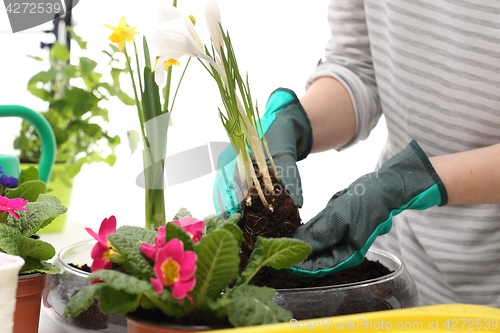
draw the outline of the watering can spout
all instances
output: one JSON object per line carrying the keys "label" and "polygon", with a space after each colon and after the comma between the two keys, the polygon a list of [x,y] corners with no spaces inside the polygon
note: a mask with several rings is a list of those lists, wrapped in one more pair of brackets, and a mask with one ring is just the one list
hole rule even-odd
{"label": "watering can spout", "polygon": [[[40,114],[28,108],[17,105],[0,105],[0,117],[19,117],[31,123],[35,128],[41,140],[41,152],[38,170],[40,174],[40,179],[46,183],[49,181],[56,156],[56,145],[55,136],[51,127],[47,120]],[[19,160],[17,157],[11,156],[0,155],[0,165],[4,173],[12,177],[18,177],[20,172]]]}

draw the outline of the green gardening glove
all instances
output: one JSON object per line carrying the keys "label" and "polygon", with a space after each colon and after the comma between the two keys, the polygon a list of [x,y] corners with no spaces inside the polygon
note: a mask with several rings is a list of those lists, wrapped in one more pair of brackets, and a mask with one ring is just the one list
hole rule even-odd
{"label": "green gardening glove", "polygon": [[[270,152],[275,163],[282,186],[287,190],[296,206],[301,207],[303,202],[300,177],[297,167],[296,162],[305,158],[310,153],[312,145],[312,130],[308,117],[294,92],[288,89],[280,88],[272,93],[266,106],[266,111],[261,120],[262,128],[266,138]],[[219,156],[217,165],[218,173],[215,181],[213,193],[213,201],[217,213],[227,218],[231,215],[242,210],[246,184],[242,182],[237,169],[236,154],[232,146],[228,146]]]}
{"label": "green gardening glove", "polygon": [[392,217],[407,209],[422,210],[438,205],[442,206],[447,204],[447,192],[442,182],[432,166],[429,160],[416,141],[412,141],[407,147],[384,163],[378,171],[364,176],[357,180],[346,189],[333,196],[325,208],[309,222],[299,227],[293,237],[302,240],[312,246],[313,252],[309,259],[288,269],[288,273],[309,277],[322,277],[360,264],[377,236],[388,233],[392,225]]}

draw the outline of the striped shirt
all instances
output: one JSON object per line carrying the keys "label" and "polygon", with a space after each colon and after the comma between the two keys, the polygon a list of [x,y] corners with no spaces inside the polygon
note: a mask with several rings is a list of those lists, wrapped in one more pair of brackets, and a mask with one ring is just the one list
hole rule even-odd
{"label": "striped shirt", "polygon": [[[355,138],[347,147],[367,137],[381,115],[385,116],[388,129],[388,139],[380,159],[379,165],[415,139],[429,156],[448,154],[489,146],[500,142],[500,1],[477,0],[331,0],[328,15],[332,36],[326,47],[326,56],[308,80],[308,85],[318,77],[331,76],[343,83],[350,95],[354,105],[357,123]],[[415,280],[422,305],[444,303],[468,303],[500,307],[500,205],[450,206],[419,211],[406,211],[394,218],[392,232],[378,238],[374,246],[388,250],[400,257]]]}

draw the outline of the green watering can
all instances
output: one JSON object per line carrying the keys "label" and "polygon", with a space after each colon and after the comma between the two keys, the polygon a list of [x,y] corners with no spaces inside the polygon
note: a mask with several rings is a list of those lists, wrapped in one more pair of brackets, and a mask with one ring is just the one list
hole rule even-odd
{"label": "green watering can", "polygon": [[[26,107],[15,105],[0,105],[0,117],[19,117],[31,123],[35,128],[41,140],[42,147],[38,170],[40,174],[40,179],[46,183],[49,181],[56,156],[56,145],[55,136],[51,127],[47,120],[38,113]],[[19,158],[15,156],[0,155],[0,165],[2,168],[3,173],[9,176],[18,178],[21,170]]]}

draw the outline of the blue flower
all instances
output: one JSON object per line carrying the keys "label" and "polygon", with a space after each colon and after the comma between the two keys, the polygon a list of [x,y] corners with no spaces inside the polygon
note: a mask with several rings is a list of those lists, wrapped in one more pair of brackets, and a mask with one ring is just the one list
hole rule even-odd
{"label": "blue flower", "polygon": [[0,165],[0,174],[4,172],[2,172],[2,167]]}
{"label": "blue flower", "polygon": [[17,184],[17,178],[13,177],[10,177],[5,174],[3,174],[0,178],[0,185],[4,185],[5,187],[12,188],[16,186]]}

